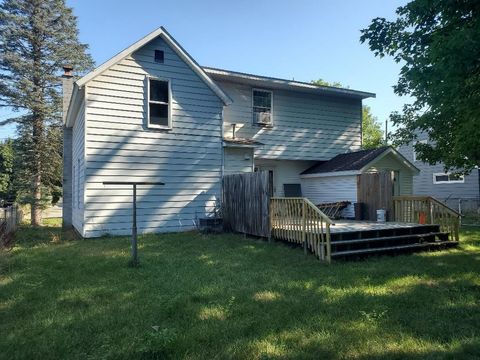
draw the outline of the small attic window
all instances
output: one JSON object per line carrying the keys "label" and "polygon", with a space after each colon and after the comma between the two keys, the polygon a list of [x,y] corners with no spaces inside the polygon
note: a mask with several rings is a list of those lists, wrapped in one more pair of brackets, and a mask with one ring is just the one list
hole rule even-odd
{"label": "small attic window", "polygon": [[154,58],[155,62],[160,63],[164,63],[164,51],[162,50],[155,50],[154,53]]}

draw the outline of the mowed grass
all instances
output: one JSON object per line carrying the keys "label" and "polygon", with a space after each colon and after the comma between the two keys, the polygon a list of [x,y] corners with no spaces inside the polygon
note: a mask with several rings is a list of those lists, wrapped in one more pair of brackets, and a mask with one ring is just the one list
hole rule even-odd
{"label": "mowed grass", "polygon": [[58,223],[50,222],[37,231],[26,226],[19,230],[15,247],[0,259],[0,359],[350,359],[480,359],[480,227],[462,230],[462,245],[457,249],[403,256],[375,258],[354,262],[335,262],[328,266],[320,263],[312,256],[304,256],[302,250],[232,234],[210,235],[187,233],[141,236],[139,251],[142,267],[128,268],[129,237],[122,237],[69,241],[62,238]]}

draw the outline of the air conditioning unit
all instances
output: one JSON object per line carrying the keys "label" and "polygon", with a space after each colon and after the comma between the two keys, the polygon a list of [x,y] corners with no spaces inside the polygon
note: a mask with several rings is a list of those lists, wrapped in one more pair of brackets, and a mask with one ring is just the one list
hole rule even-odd
{"label": "air conditioning unit", "polygon": [[257,124],[266,125],[271,125],[272,123],[271,113],[269,112],[256,112],[255,114],[254,112],[255,121]]}

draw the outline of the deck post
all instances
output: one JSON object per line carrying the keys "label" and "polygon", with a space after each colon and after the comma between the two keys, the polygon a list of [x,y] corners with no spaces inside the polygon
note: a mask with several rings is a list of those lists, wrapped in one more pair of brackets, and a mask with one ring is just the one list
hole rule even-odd
{"label": "deck post", "polygon": [[427,201],[427,203],[429,208],[429,212],[430,222],[428,223],[433,224],[434,222],[434,215],[433,204],[430,199],[429,197]]}
{"label": "deck post", "polygon": [[330,263],[331,261],[331,247],[330,230],[330,224],[327,223],[326,226],[326,241],[327,249],[326,247],[327,262]]}
{"label": "deck post", "polygon": [[268,243],[271,243],[272,239],[273,225],[273,205],[271,197],[268,198],[269,220],[269,230]]}
{"label": "deck post", "polygon": [[304,250],[304,254],[307,255],[307,251],[306,232],[306,203],[303,199],[302,204],[302,239]]}

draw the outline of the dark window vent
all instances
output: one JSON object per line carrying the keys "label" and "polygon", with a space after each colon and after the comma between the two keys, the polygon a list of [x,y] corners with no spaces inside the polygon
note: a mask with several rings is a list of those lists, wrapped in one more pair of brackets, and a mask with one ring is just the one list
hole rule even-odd
{"label": "dark window vent", "polygon": [[164,51],[160,50],[155,50],[155,62],[160,63],[164,63]]}

